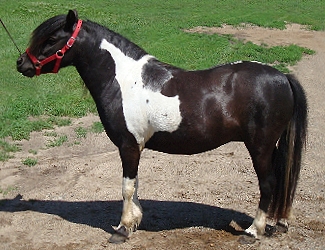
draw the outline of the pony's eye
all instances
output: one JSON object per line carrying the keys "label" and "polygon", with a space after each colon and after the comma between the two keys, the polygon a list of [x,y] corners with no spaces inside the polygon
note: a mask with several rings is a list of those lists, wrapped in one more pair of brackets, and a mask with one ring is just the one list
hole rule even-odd
{"label": "pony's eye", "polygon": [[48,40],[48,44],[50,45],[54,45],[56,42],[56,40],[52,37],[51,36]]}

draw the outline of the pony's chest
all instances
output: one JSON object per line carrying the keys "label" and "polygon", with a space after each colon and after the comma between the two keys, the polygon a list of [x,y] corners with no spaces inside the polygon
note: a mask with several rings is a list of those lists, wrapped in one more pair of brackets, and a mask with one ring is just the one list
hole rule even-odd
{"label": "pony's chest", "polygon": [[178,96],[170,97],[164,96],[159,92],[155,92],[149,89],[143,87],[143,82],[137,82],[137,84],[126,84],[129,86],[121,88],[122,96],[123,113],[128,130],[134,135],[138,143],[143,146],[155,132],[161,131],[172,132],[178,129],[182,119],[180,111],[180,102]]}

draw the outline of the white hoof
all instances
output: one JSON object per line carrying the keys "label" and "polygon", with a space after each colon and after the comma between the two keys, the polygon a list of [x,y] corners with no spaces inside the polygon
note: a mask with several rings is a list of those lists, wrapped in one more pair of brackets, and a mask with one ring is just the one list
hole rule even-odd
{"label": "white hoof", "polygon": [[253,223],[250,227],[245,230],[245,234],[246,233],[249,235],[255,237],[253,238],[258,238],[258,235],[256,226],[255,226]]}

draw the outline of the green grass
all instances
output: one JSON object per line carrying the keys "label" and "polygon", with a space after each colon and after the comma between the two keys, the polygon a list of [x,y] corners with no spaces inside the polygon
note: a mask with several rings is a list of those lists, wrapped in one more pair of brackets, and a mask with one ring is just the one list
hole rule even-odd
{"label": "green grass", "polygon": [[94,133],[100,133],[104,132],[104,128],[101,122],[94,122],[91,127],[90,131]]}
{"label": "green grass", "polygon": [[88,130],[85,128],[80,126],[81,127],[77,127],[75,130],[75,132],[77,136],[77,138],[85,138],[87,134]]}
{"label": "green grass", "polygon": [[61,146],[63,143],[68,141],[68,137],[65,135],[61,135],[63,136],[58,136],[60,137],[53,139],[55,140],[49,140],[46,146],[49,148]]}
{"label": "green grass", "polygon": [[95,133],[99,133],[104,132],[104,128],[101,122],[94,122],[91,127],[88,128],[80,126],[76,128],[75,128],[74,132],[75,131],[77,138],[84,138],[86,137],[88,132]]}
{"label": "green grass", "polygon": [[12,153],[19,151],[20,151],[20,148],[18,146],[14,145],[2,140],[0,140],[0,161],[5,161],[11,158],[12,158]]}
{"label": "green grass", "polygon": [[37,151],[32,149],[31,148],[28,152],[35,155],[37,154]]}
{"label": "green grass", "polygon": [[[282,71],[287,72],[287,66],[296,63],[305,53],[309,54],[313,52],[296,46],[274,47],[257,46],[251,43],[244,43],[228,36],[196,34],[184,33],[183,29],[191,28],[197,26],[219,26],[224,23],[235,25],[242,23],[250,23],[260,26],[284,29],[286,21],[308,25],[314,30],[325,30],[325,2],[321,0],[308,1],[282,0],[259,1],[247,0],[243,1],[231,0],[223,0],[217,1],[207,0],[195,1],[185,0],[181,1],[175,0],[158,1],[148,0],[118,0],[66,1],[60,0],[54,1],[50,0],[36,1],[23,0],[18,2],[6,0],[1,0],[0,5],[0,17],[6,25],[22,51],[27,47],[30,34],[40,23],[55,15],[67,13],[68,9],[77,9],[81,19],[89,19],[102,24],[120,33],[142,47],[149,53],[156,56],[160,60],[187,69],[201,69],[211,67],[217,64],[240,60],[254,60],[276,65]],[[44,75],[30,79],[22,76],[17,72],[15,64],[18,52],[1,26],[0,35],[0,138],[11,137],[15,140],[28,139],[31,131],[53,128],[54,125],[58,125],[68,117],[81,117],[90,112],[97,112],[91,97],[85,89],[77,73],[73,67],[63,69],[56,75]]]}
{"label": "green grass", "polygon": [[38,162],[37,159],[33,158],[27,158],[21,162],[23,163],[23,164],[30,167],[35,166],[37,163]]}

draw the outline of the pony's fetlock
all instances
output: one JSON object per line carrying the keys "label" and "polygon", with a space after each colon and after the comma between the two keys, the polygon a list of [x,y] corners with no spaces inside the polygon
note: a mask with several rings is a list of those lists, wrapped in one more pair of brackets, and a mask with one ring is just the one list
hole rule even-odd
{"label": "pony's fetlock", "polygon": [[115,233],[109,238],[109,242],[115,244],[119,244],[124,243],[128,238],[129,240],[130,233],[126,227],[120,224],[118,227],[116,227],[112,226],[113,230],[114,228]]}
{"label": "pony's fetlock", "polygon": [[256,216],[251,226],[245,230],[246,233],[255,237],[256,238],[261,235],[264,235],[265,231],[266,223],[266,213],[262,210],[259,208],[257,211]]}
{"label": "pony's fetlock", "polygon": [[265,232],[265,228],[263,229],[257,228],[255,224],[253,223],[250,227],[245,230],[245,233],[257,239],[259,239],[261,235],[263,235]]}
{"label": "pony's fetlock", "polygon": [[279,219],[281,220],[277,221],[276,225],[275,225],[277,233],[278,232],[283,233],[287,233],[289,228],[289,224],[287,220],[288,219]]}
{"label": "pony's fetlock", "polygon": [[113,228],[115,232],[116,233],[121,235],[127,238],[129,238],[132,233],[135,230],[131,227],[127,227],[123,225],[120,224],[118,227],[113,227]]}

